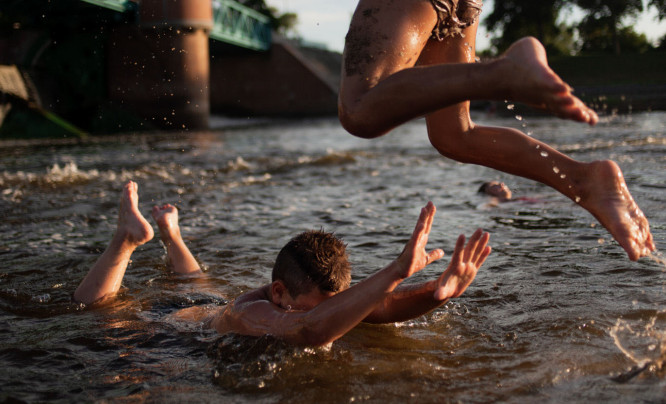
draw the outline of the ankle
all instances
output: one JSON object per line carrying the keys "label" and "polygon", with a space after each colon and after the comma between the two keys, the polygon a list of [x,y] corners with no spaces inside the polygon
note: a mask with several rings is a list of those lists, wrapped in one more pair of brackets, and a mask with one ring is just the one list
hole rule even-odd
{"label": "ankle", "polygon": [[160,238],[163,243],[168,246],[170,244],[179,240],[182,240],[181,234],[179,228],[160,228]]}
{"label": "ankle", "polygon": [[120,251],[128,251],[132,252],[144,242],[135,240],[132,236],[130,232],[121,229],[117,229],[112,239],[111,240],[110,244]]}
{"label": "ankle", "polygon": [[584,205],[588,201],[594,199],[601,190],[597,188],[599,184],[605,183],[606,179],[617,175],[614,171],[615,163],[610,160],[598,160],[580,165],[579,175],[572,177],[571,190],[571,195],[568,195],[573,201]]}

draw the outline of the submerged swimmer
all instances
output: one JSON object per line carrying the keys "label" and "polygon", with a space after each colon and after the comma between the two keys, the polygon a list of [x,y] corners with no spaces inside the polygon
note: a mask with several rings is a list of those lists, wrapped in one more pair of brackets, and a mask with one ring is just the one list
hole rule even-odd
{"label": "submerged swimmer", "polygon": [[389,2],[381,0],[360,0],[351,22],[345,45],[339,101],[339,117],[342,124],[353,135],[365,138],[375,138],[410,120],[425,115],[429,138],[433,146],[444,156],[462,162],[482,165],[537,181],[550,186],[577,203],[593,215],[614,237],[632,260],[648,255],[655,249],[648,221],[631,196],[618,165],[609,159],[587,163],[576,161],[539,141],[513,128],[478,126],[471,120],[468,100],[510,100],[524,103],[547,111],[559,117],[593,125],[598,121],[597,114],[571,93],[572,89],[549,67],[544,47],[533,37],[524,38],[516,42],[499,59],[475,64],[475,42],[482,4],[482,0],[405,0]]}
{"label": "submerged swimmer", "polygon": [[512,193],[508,186],[502,182],[496,181],[490,181],[482,184],[478,190],[478,193],[482,193],[490,196],[497,199],[500,202],[506,202],[512,200]]}
{"label": "submerged swimmer", "polygon": [[489,206],[496,206],[500,203],[509,202],[515,202],[517,201],[529,203],[536,203],[540,201],[534,198],[524,197],[513,198],[512,191],[505,183],[498,181],[490,181],[482,183],[477,192],[489,196],[493,199]]}
{"label": "submerged swimmer", "polygon": [[[339,338],[361,322],[388,323],[403,321],[420,316],[461,295],[473,281],[478,270],[491,252],[488,233],[477,230],[466,243],[463,235],[459,236],[449,265],[439,277],[426,282],[404,286],[401,282],[443,256],[444,252],[440,248],[427,252],[425,248],[435,213],[435,206],[430,202],[422,209],[412,235],[401,254],[387,266],[350,288],[351,272],[345,244],[331,233],[320,231],[311,231],[300,234],[287,243],[278,255],[273,270],[271,283],[243,294],[205,319],[205,323],[222,334],[231,333],[253,336],[271,335],[293,344],[314,346],[327,344]],[[119,289],[132,253],[136,248],[152,239],[153,229],[138,209],[138,185],[130,181],[124,188],[121,199],[117,229],[109,245],[75,291],[74,299],[79,302],[89,304],[115,295]],[[199,274],[202,270],[181,238],[176,207],[169,205],[153,208],[153,216],[158,225],[161,239],[165,243],[170,264],[175,272],[185,274]],[[179,318],[200,322],[207,313],[195,307],[181,310]]]}

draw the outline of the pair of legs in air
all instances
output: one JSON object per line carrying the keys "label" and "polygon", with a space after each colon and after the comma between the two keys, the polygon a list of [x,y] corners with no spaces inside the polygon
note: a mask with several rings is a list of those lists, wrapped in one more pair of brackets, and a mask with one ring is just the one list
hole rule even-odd
{"label": "pair of legs in air", "polygon": [[[116,231],[107,248],[89,271],[74,293],[74,300],[81,303],[89,304],[115,295],[119,289],[131,256],[136,248],[151,240],[154,235],[153,228],[140,212],[138,208],[138,185],[130,180],[124,187],[121,197]],[[199,265],[182,239],[178,222],[178,211],[173,205],[167,204],[160,206],[154,206],[151,213],[153,218],[158,225],[160,238],[166,247],[168,263],[173,271],[180,274],[197,274],[202,272]]]}
{"label": "pair of legs in air", "polygon": [[[458,34],[448,36],[440,41],[431,37],[433,28],[438,24],[438,16],[433,4],[444,0],[404,0],[392,2],[381,0],[360,0],[347,35],[343,61],[343,72],[339,100],[339,116],[342,124],[351,134],[366,138],[377,137],[410,120],[425,115],[430,143],[444,156],[465,163],[477,164],[538,181],[555,189],[591,213],[614,237],[632,260],[648,255],[655,249],[647,220],[629,193],[619,165],[609,160],[586,162],[576,161],[516,129],[476,125],[470,117],[469,100],[509,100],[524,103],[547,111],[559,117],[593,125],[598,121],[597,114],[572,94],[572,89],[549,68],[544,48],[536,39],[527,37],[516,42],[499,59],[482,63],[475,63],[475,42],[479,18],[475,19]],[[449,0],[455,6],[459,1]]]}

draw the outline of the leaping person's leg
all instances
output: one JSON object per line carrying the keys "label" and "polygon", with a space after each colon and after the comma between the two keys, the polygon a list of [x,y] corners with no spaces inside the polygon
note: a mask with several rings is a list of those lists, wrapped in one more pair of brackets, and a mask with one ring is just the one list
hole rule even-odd
{"label": "leaping person's leg", "polygon": [[[346,39],[343,57],[343,70],[339,99],[339,115],[341,123],[350,133],[363,138],[377,137],[410,120],[468,100],[512,100],[544,109],[559,117],[592,124],[598,122],[596,114],[571,93],[571,89],[548,66],[543,47],[533,38],[527,38],[519,42],[499,59],[484,63],[468,63],[464,61],[416,65],[431,44],[438,41],[431,39],[432,30],[438,22],[438,16],[430,1],[408,0],[389,2],[382,0],[361,0],[353,16]],[[461,41],[448,41],[447,47],[456,47],[453,51],[470,53],[473,62],[477,19],[473,24],[474,31],[467,29]]]}
{"label": "leaping person's leg", "polygon": [[[469,102],[462,102],[427,114],[428,135],[432,144],[442,155],[460,162],[482,165],[505,172],[538,181],[552,187],[590,212],[612,235],[625,250],[631,260],[635,260],[648,254],[655,249],[647,220],[634,201],[626,186],[621,170],[617,164],[609,160],[587,163],[574,160],[554,149],[548,145],[513,128],[479,126],[472,123],[469,112]],[[465,36],[448,38],[442,42],[430,41],[421,56],[420,62],[427,65],[447,63],[474,63],[474,38],[476,34],[476,26],[471,26],[463,32]],[[506,58],[522,58],[522,64],[536,63],[542,69],[531,68],[543,78],[551,77],[554,86],[559,80],[546,65],[544,48],[534,39],[528,38],[517,42],[507,54]]]}

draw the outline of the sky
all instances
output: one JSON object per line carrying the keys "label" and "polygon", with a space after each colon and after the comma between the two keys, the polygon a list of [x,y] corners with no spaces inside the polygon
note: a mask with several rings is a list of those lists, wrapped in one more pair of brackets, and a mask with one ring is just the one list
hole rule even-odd
{"label": "sky", "polygon": [[[281,12],[294,12],[298,14],[298,21],[297,31],[304,40],[325,44],[329,49],[341,52],[344,46],[344,38],[347,32],[349,22],[359,0],[266,0],[267,4],[276,8]],[[643,15],[633,27],[639,32],[645,33],[649,41],[656,41],[666,33],[666,20],[660,23],[656,22],[656,13],[651,10]],[[477,37],[477,49],[482,50],[488,48],[489,42],[486,31],[480,25]],[[485,7],[482,19],[492,6],[492,0],[487,0],[483,3]]]}

